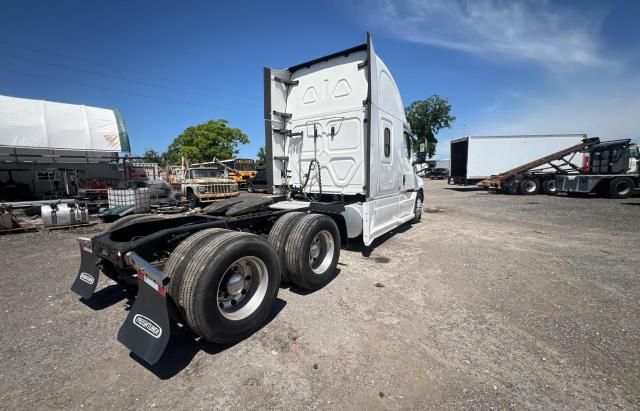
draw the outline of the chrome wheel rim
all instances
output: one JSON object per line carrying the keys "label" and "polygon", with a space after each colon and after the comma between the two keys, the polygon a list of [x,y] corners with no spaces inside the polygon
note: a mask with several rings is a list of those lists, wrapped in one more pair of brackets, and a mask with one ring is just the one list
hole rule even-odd
{"label": "chrome wheel rim", "polygon": [[524,185],[524,188],[527,193],[531,193],[535,191],[536,187],[536,186],[535,182],[531,181],[526,181]]}
{"label": "chrome wheel rim", "polygon": [[324,274],[331,264],[334,254],[334,242],[332,234],[326,230],[322,230],[316,234],[311,242],[309,249],[309,263],[311,268],[314,273],[319,275]]}
{"label": "chrome wheel rim", "polygon": [[557,191],[556,184],[555,180],[551,180],[547,182],[547,188],[549,192],[553,192],[552,193]]}
{"label": "chrome wheel rim", "polygon": [[630,192],[631,188],[627,181],[622,181],[618,183],[616,187],[617,189],[617,194],[622,196],[626,195]]}
{"label": "chrome wheel rim", "polygon": [[416,208],[415,212],[416,216],[421,216],[421,215],[423,211],[423,204],[421,199],[417,197],[416,202]]}
{"label": "chrome wheel rim", "polygon": [[264,262],[259,258],[252,256],[247,256],[239,259],[230,265],[221,279],[217,289],[217,299],[216,303],[219,311],[225,318],[235,321],[241,320],[248,317],[256,311],[266,296],[268,284],[268,271]]}

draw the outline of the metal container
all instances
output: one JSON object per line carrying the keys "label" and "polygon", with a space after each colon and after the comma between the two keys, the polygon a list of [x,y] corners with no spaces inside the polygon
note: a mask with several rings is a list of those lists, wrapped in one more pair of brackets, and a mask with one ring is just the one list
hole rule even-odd
{"label": "metal container", "polygon": [[88,211],[85,204],[71,203],[66,204],[60,203],[61,204],[43,205],[41,207],[41,216],[44,227],[62,226],[82,224],[89,222]]}

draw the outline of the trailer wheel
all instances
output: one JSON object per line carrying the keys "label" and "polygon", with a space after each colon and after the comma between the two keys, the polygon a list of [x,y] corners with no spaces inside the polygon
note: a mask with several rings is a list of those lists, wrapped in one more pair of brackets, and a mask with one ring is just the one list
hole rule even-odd
{"label": "trailer wheel", "polygon": [[197,232],[188,237],[176,247],[169,257],[164,267],[164,271],[167,276],[171,278],[167,288],[168,293],[179,307],[179,301],[180,291],[182,283],[182,279],[187,266],[190,261],[193,254],[199,250],[201,243],[206,241],[219,235],[230,231],[230,230],[219,228],[212,228]]}
{"label": "trailer wheel", "polygon": [[540,188],[540,185],[538,180],[533,178],[526,178],[521,182],[520,186],[520,190],[522,194],[527,195],[534,195],[538,193]]}
{"label": "trailer wheel", "polygon": [[542,186],[542,190],[545,194],[550,195],[556,195],[558,191],[557,189],[556,180],[554,179],[547,179],[543,181]]}
{"label": "trailer wheel", "polygon": [[624,199],[630,196],[634,188],[634,183],[632,179],[628,177],[619,177],[612,180],[609,184],[609,192],[611,197],[614,198]]}
{"label": "trailer wheel", "polygon": [[255,191],[254,187],[253,186],[250,182],[247,182],[246,188],[248,193],[254,193]]}
{"label": "trailer wheel", "polygon": [[180,301],[185,313],[186,323],[194,332],[209,341],[226,344],[239,341],[249,336],[265,322],[277,295],[280,283],[280,269],[277,256],[271,245],[263,238],[253,234],[238,232],[227,232],[206,240],[192,257],[185,270],[180,291]]}
{"label": "trailer wheel", "polygon": [[414,217],[411,222],[415,224],[419,223],[421,220],[423,209],[423,196],[422,192],[418,192],[414,206]]}
{"label": "trailer wheel", "polygon": [[162,219],[159,217],[148,215],[127,215],[129,216],[122,217],[111,224],[103,231],[107,232],[111,232],[124,227],[137,223],[148,221],[154,221]]}
{"label": "trailer wheel", "polygon": [[314,290],[321,288],[334,278],[339,257],[341,244],[339,230],[334,220],[326,215],[316,214],[309,214],[302,217],[297,223],[289,235],[285,246],[287,271],[290,281],[299,286],[307,289]]}
{"label": "trailer wheel", "polygon": [[289,277],[287,272],[286,257],[286,252],[285,248],[288,237],[298,221],[305,215],[305,213],[299,212],[289,212],[278,218],[278,219],[269,232],[268,241],[274,248],[278,256],[281,268],[281,273],[283,281],[289,281]]}

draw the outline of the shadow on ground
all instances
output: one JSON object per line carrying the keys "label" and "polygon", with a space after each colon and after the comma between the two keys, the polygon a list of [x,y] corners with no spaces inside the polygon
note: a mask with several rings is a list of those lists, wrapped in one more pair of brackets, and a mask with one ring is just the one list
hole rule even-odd
{"label": "shadow on ground", "polygon": [[[206,341],[198,337],[185,327],[180,327],[172,321],[171,338],[160,360],[155,365],[149,365],[134,353],[130,353],[130,357],[162,380],[167,380],[178,374],[188,366],[199,351],[203,351],[209,354],[214,355],[220,353],[242,341],[232,344],[218,344]],[[277,298],[274,303],[268,318],[265,322],[254,334],[275,319],[286,305],[284,300]]]}
{"label": "shadow on ground", "polygon": [[286,288],[288,285],[290,291],[293,293],[303,296],[308,295],[317,291],[325,287],[329,284],[334,281],[334,280],[339,274],[341,270],[340,268],[336,268],[335,273],[332,277],[325,285],[318,289],[313,290],[304,288],[297,286],[292,283],[290,283],[287,285],[282,284]]}
{"label": "shadow on ground", "polygon": [[[359,252],[365,257],[369,257],[375,248],[382,245],[396,234],[403,233],[411,228],[413,224],[409,223],[406,223],[382,235],[374,240],[370,246],[365,246],[361,236],[352,240],[347,243],[344,248],[349,251]],[[379,261],[382,262],[389,262],[387,261]]]}
{"label": "shadow on ground", "polygon": [[82,298],[78,299],[84,304],[95,311],[99,311],[109,307],[123,300],[127,299],[127,305],[130,306],[136,294],[136,290],[117,284],[113,284],[105,287],[94,293],[89,300]]}
{"label": "shadow on ground", "polygon": [[484,191],[488,191],[487,189],[483,187],[469,186],[465,186],[463,187],[444,187],[444,189],[449,190],[460,192],[465,192]]}

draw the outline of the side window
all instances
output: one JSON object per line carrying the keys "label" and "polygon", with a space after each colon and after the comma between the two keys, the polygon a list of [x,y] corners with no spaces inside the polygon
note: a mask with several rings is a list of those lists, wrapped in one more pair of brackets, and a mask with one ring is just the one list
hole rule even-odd
{"label": "side window", "polygon": [[405,155],[408,160],[411,160],[411,154],[412,140],[410,134],[406,132],[404,132],[405,146]]}
{"label": "side window", "polygon": [[384,156],[385,158],[389,158],[391,154],[391,133],[390,129],[385,127],[384,132]]}

